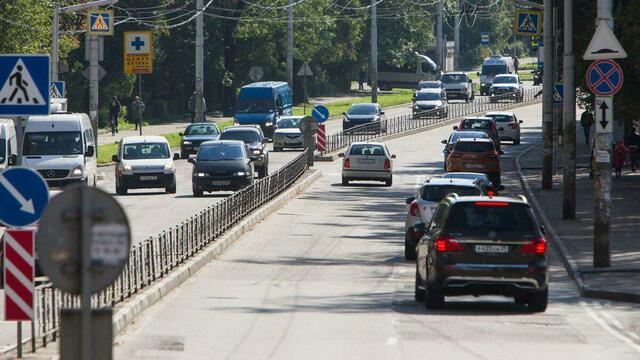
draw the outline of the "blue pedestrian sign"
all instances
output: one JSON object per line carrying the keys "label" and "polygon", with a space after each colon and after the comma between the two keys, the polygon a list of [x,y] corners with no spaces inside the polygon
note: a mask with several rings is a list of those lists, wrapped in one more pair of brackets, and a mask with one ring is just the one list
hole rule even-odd
{"label": "blue pedestrian sign", "polygon": [[553,98],[553,103],[556,104],[562,104],[563,102],[563,83],[556,83],[554,87]]}
{"label": "blue pedestrian sign", "polygon": [[316,105],[313,109],[311,115],[318,123],[322,123],[328,120],[330,115],[329,110],[326,106],[322,105]]}
{"label": "blue pedestrian sign", "polygon": [[532,36],[539,36],[541,33],[541,26],[542,14],[540,11],[526,10],[516,10],[515,16],[515,35]]}
{"label": "blue pedestrian sign", "polygon": [[22,227],[30,225],[38,221],[42,214],[48,202],[49,196],[48,186],[42,176],[37,172],[31,169],[23,167],[14,167],[0,172],[0,210],[0,222],[9,227]]}
{"label": "blue pedestrian sign", "polygon": [[24,116],[35,115],[45,115],[49,114],[49,108],[50,64],[49,55],[26,55],[12,54],[10,55],[0,55],[0,115]]}
{"label": "blue pedestrian sign", "polygon": [[64,98],[65,96],[65,82],[63,81],[53,81],[55,82],[51,82],[50,89],[50,98]]}

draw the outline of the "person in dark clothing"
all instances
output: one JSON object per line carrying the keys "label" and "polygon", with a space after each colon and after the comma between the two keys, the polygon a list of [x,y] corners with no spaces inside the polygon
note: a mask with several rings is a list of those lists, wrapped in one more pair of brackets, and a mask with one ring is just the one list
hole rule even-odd
{"label": "person in dark clothing", "polygon": [[518,73],[520,62],[517,56],[515,56],[514,61],[514,69],[516,74]]}
{"label": "person in dark clothing", "polygon": [[594,123],[594,119],[593,114],[589,111],[584,111],[581,116],[580,122],[583,129],[584,134],[585,138],[585,142],[588,144],[589,143],[591,127],[592,127]]}
{"label": "person in dark clothing", "polygon": [[364,69],[360,69],[358,81],[359,86],[359,90],[364,90],[364,83],[366,80],[366,71],[365,73]]}
{"label": "person in dark clothing", "polygon": [[138,126],[142,127],[142,120],[143,114],[145,110],[145,105],[142,101],[139,96],[135,96],[134,100],[131,105],[131,107],[129,112],[131,120],[134,122],[136,131],[138,128]]}
{"label": "person in dark clothing", "polygon": [[109,120],[111,128],[112,134],[112,136],[116,136],[114,134],[118,132],[118,120],[120,113],[121,109],[121,105],[118,100],[117,97],[114,96],[111,103],[110,102],[109,111]]}
{"label": "person in dark clothing", "polygon": [[630,132],[624,137],[624,142],[627,147],[629,151],[629,156],[631,168],[632,172],[635,172],[636,168],[640,166],[640,135],[637,131],[635,127],[632,127]]}

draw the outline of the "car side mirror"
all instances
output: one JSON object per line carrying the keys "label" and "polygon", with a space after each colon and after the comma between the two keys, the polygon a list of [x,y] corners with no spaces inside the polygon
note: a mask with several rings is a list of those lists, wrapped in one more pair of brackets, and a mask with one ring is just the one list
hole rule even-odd
{"label": "car side mirror", "polygon": [[424,223],[419,223],[414,225],[414,232],[425,232],[426,228],[426,227]]}
{"label": "car side mirror", "polygon": [[499,153],[500,155],[504,155],[504,151],[500,150]]}
{"label": "car side mirror", "polygon": [[385,113],[386,112],[382,111],[381,110],[380,115],[384,115]]}
{"label": "car side mirror", "polygon": [[269,141],[265,138],[263,138],[262,141],[263,144],[267,144],[268,142]]}
{"label": "car side mirror", "polygon": [[95,153],[95,149],[93,145],[89,145],[85,153],[85,157],[93,157]]}
{"label": "car side mirror", "polygon": [[112,155],[112,162],[119,162],[119,159],[117,155]]}
{"label": "car side mirror", "polygon": [[338,157],[344,158],[345,156],[345,154],[344,153],[340,153],[339,152]]}
{"label": "car side mirror", "polygon": [[189,163],[195,165],[196,163],[196,159],[192,157],[189,157],[187,160]]}
{"label": "car side mirror", "polygon": [[181,137],[182,137],[185,135],[181,132],[177,134]]}
{"label": "car side mirror", "polygon": [[453,126],[453,130],[457,130],[456,131],[460,128],[457,126]]}
{"label": "car side mirror", "polygon": [[524,121],[520,120],[519,123],[522,124],[523,122]]}
{"label": "car side mirror", "polygon": [[477,75],[478,76],[480,76],[480,72],[478,70]]}
{"label": "car side mirror", "polygon": [[546,231],[545,226],[541,225],[540,228],[541,233],[544,235],[546,234]]}
{"label": "car side mirror", "polygon": [[445,139],[440,141],[442,142],[441,143],[446,145],[447,144],[447,140]]}
{"label": "car side mirror", "polygon": [[472,79],[468,79],[468,83],[472,84],[470,83],[472,83]]}
{"label": "car side mirror", "polygon": [[257,159],[258,158],[254,156],[250,156],[249,158],[249,162],[255,162]]}
{"label": "car side mirror", "polygon": [[174,153],[173,158],[173,160],[179,160],[180,158],[180,154],[176,153]]}
{"label": "car side mirror", "polygon": [[408,206],[409,205],[415,200],[415,197],[408,197],[409,198],[406,198],[405,202]]}
{"label": "car side mirror", "polygon": [[17,154],[14,154],[10,156],[8,160],[8,164],[9,166],[13,166],[17,165],[18,161],[18,157]]}
{"label": "car side mirror", "polygon": [[346,116],[346,112],[342,112],[342,115]]}
{"label": "car side mirror", "polygon": [[396,159],[396,155],[394,154],[392,154],[391,157],[391,159]]}

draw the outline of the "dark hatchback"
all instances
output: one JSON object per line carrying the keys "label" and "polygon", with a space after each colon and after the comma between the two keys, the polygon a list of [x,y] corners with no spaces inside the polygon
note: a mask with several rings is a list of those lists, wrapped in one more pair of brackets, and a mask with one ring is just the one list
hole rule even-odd
{"label": "dark hatchback", "polygon": [[217,140],[220,138],[220,131],[217,125],[213,123],[194,123],[187,127],[184,133],[179,134],[182,138],[180,143],[181,157],[182,159],[186,159],[191,154],[196,154],[202,142]]}
{"label": "dark hatchback", "polygon": [[514,298],[516,303],[527,304],[530,310],[536,312],[545,311],[548,303],[548,279],[547,242],[532,210],[524,198],[474,196],[462,197],[451,195],[441,202],[417,247],[415,297],[416,301],[425,301],[428,309],[436,309],[445,305],[445,296],[466,295],[501,295]]}
{"label": "dark hatchback", "polygon": [[263,135],[263,134],[259,127],[244,125],[246,126],[235,126],[225,128],[220,137],[220,140],[235,140],[244,142],[247,146],[250,152],[250,156],[254,157],[254,166],[257,171],[260,178],[266,177],[268,174],[269,162],[269,152],[265,142],[267,142]]}
{"label": "dark hatchback", "polygon": [[193,195],[197,197],[202,196],[204,191],[208,192],[224,190],[237,190],[252,184],[254,176],[254,168],[252,159],[245,144],[240,141],[210,141],[202,144],[196,158],[189,158],[189,162],[193,164],[192,181]]}

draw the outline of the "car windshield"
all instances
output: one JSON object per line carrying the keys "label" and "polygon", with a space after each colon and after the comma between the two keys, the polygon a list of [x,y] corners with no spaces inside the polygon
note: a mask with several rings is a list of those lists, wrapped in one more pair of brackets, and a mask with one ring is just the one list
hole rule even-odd
{"label": "car windshield", "polygon": [[353,145],[349,153],[351,155],[363,155],[380,156],[384,156],[385,154],[383,146],[379,145],[365,144],[360,145]]}
{"label": "car windshield", "polygon": [[225,144],[215,144],[201,147],[198,153],[197,161],[212,161],[235,160],[240,160],[245,158],[245,153],[242,146],[234,144],[233,145]]}
{"label": "car windshield", "polygon": [[490,152],[494,151],[494,147],[492,142],[476,142],[464,141],[460,141],[455,144],[454,151],[464,152],[481,153]]}
{"label": "car windshield", "polygon": [[464,119],[462,123],[462,129],[490,129],[491,127],[492,121],[489,119]]}
{"label": "car windshield", "polygon": [[83,154],[83,145],[81,132],[77,131],[68,131],[64,132],[29,132],[25,134],[23,155],[78,155]]}
{"label": "car windshield", "polygon": [[460,74],[447,74],[443,75],[441,80],[442,82],[447,84],[454,83],[465,83],[468,81],[466,75]]}
{"label": "car windshield", "polygon": [[502,74],[507,72],[506,65],[502,64],[498,64],[500,65],[483,65],[481,74],[483,75],[494,76],[498,74]]}
{"label": "car windshield", "polygon": [[213,125],[197,124],[193,125],[188,126],[185,132],[185,135],[215,135],[219,134],[219,130],[218,130],[217,126]]}
{"label": "car windshield", "polygon": [[237,113],[266,113],[274,110],[274,106],[273,101],[268,99],[258,99],[254,100],[239,100],[237,103]]}
{"label": "car windshield", "polygon": [[226,131],[221,134],[220,140],[235,140],[242,141],[246,143],[254,143],[262,141],[260,136],[257,131],[249,130],[245,130],[241,131]]}
{"label": "car windshield", "polygon": [[277,122],[277,128],[282,129],[299,128],[300,120],[302,119],[282,119]]}
{"label": "car windshield", "polygon": [[480,202],[467,202],[455,204],[448,217],[446,227],[449,232],[463,233],[495,231],[522,231],[533,232],[535,228],[529,208],[524,205],[505,202]]}
{"label": "car windshield", "polygon": [[513,116],[509,115],[488,115],[486,116],[491,117],[497,122],[501,122],[506,123],[514,121]]}
{"label": "car windshield", "polygon": [[439,202],[447,195],[452,193],[456,193],[460,196],[473,196],[482,195],[480,190],[474,187],[469,186],[451,185],[427,185],[422,188],[420,196],[423,200],[428,201],[435,202]]}
{"label": "car windshield", "polygon": [[441,96],[439,93],[429,92],[420,92],[416,94],[415,99],[418,100],[441,100]]}
{"label": "car windshield", "polygon": [[417,88],[420,89],[430,88],[433,89],[438,89],[441,87],[439,83],[435,82],[422,82],[418,84]]}
{"label": "car windshield", "polygon": [[0,139],[0,163],[4,163],[6,155],[6,140],[4,139]]}
{"label": "car windshield", "polygon": [[372,115],[376,114],[377,110],[376,106],[372,104],[357,104],[351,106],[347,113],[350,115]]}
{"label": "car windshield", "polygon": [[170,153],[169,148],[166,143],[132,143],[130,144],[124,144],[123,155],[123,159],[129,160],[148,159],[165,159],[170,157]]}
{"label": "car windshield", "polygon": [[501,77],[496,77],[493,82],[495,84],[509,84],[514,83],[512,84],[517,84],[518,82],[517,78],[512,76],[499,76]]}

